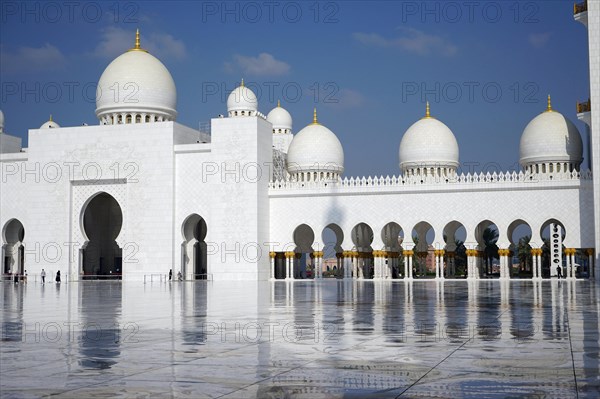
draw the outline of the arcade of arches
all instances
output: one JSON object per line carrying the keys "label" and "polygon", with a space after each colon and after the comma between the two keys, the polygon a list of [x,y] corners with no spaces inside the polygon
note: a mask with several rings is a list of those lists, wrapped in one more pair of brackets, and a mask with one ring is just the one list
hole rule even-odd
{"label": "arcade of arches", "polygon": [[[477,225],[473,233],[475,240],[472,244],[465,244],[467,233],[465,226],[457,221],[450,222],[442,229],[443,237],[436,237],[433,227],[427,222],[418,222],[406,236],[412,237],[412,241],[405,239],[405,230],[396,222],[387,223],[380,232],[382,245],[374,247],[375,232],[367,223],[358,223],[350,232],[352,247],[343,250],[344,232],[337,224],[329,224],[322,231],[322,241],[316,241],[317,233],[308,224],[301,224],[293,232],[293,246],[286,251],[270,253],[271,269],[269,278],[290,280],[301,279],[319,279],[324,277],[365,279],[462,278],[549,278],[553,277],[580,278],[594,277],[594,250],[590,248],[567,248],[562,244],[567,232],[560,221],[552,219],[543,223],[537,236],[529,224],[522,220],[516,220],[509,225],[504,235],[492,221],[484,220]],[[500,248],[497,244],[501,235],[508,238],[509,245]],[[542,242],[534,242],[533,236],[542,237]]]}

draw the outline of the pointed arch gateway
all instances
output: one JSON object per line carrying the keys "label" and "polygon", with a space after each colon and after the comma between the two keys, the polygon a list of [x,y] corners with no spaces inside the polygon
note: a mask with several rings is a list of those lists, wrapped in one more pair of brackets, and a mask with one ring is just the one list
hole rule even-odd
{"label": "pointed arch gateway", "polygon": [[195,213],[188,216],[184,221],[182,225],[182,233],[184,240],[181,246],[182,251],[181,266],[181,272],[185,280],[206,280],[208,275],[207,256],[207,245],[205,240],[207,233],[207,224],[204,218]]}
{"label": "pointed arch gateway", "polygon": [[113,196],[105,192],[100,192],[89,198],[82,208],[80,223],[83,235],[86,240],[80,252],[80,270],[83,279],[122,278],[122,250],[116,241],[121,231],[123,223],[123,216],[121,207]]}
{"label": "pointed arch gateway", "polygon": [[23,243],[25,232],[23,225],[18,219],[10,219],[5,225],[2,230],[2,238],[3,242],[2,249],[2,274],[24,274],[24,245]]}

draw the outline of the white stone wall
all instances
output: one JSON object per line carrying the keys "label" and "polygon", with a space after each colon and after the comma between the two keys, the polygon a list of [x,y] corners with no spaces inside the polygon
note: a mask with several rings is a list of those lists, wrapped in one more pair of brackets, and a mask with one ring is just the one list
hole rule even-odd
{"label": "white stone wall", "polygon": [[313,189],[307,188],[271,190],[271,241],[277,243],[272,246],[277,251],[294,250],[293,232],[301,223],[310,226],[315,234],[314,250],[323,249],[322,231],[329,223],[336,223],[344,231],[343,250],[349,250],[354,247],[350,235],[353,227],[362,222],[370,226],[374,233],[373,249],[383,249],[381,231],[387,223],[396,222],[403,228],[405,237],[410,237],[414,226],[421,221],[427,221],[435,230],[434,246],[443,249],[443,229],[450,221],[457,221],[463,224],[467,232],[466,246],[473,248],[476,244],[475,229],[480,222],[489,220],[498,226],[500,234],[498,244],[501,249],[510,246],[507,229],[512,222],[521,219],[528,223],[532,230],[532,247],[542,247],[540,228],[549,219],[557,219],[565,226],[567,233],[564,243],[566,247],[588,248],[593,246],[592,195],[591,180],[573,181],[525,183],[516,182],[421,185],[410,187],[381,186],[377,187],[337,187]]}
{"label": "white stone wall", "polygon": [[268,278],[269,268],[268,246],[269,234],[269,211],[268,188],[272,158],[272,126],[263,119],[257,117],[213,118],[211,127],[212,139],[211,145],[198,145],[194,147],[178,146],[176,155],[177,173],[177,197],[175,237],[176,247],[173,263],[178,271],[181,267],[181,244],[183,240],[181,228],[187,216],[196,213],[207,221],[208,269],[209,277],[218,280],[252,280]]}
{"label": "white stone wall", "polygon": [[29,273],[39,273],[42,268],[76,276],[79,268],[79,250],[86,240],[80,224],[84,205],[97,193],[106,192],[114,197],[122,208],[123,225],[117,241],[123,250],[123,273],[125,279],[143,279],[143,274],[166,273],[172,267],[174,211],[174,138],[188,142],[198,133],[172,122],[151,124],[73,127],[48,130],[29,130],[28,161],[14,162],[3,156],[0,192],[0,226],[4,227],[8,219],[17,218],[23,223],[25,230],[26,266]]}
{"label": "white stone wall", "polygon": [[[592,167],[594,178],[594,210],[595,230],[596,270],[599,270],[600,264],[600,1],[588,1],[588,19],[589,53],[590,86],[591,112],[591,125]],[[596,277],[600,280],[600,273],[596,273]]]}
{"label": "white stone wall", "polygon": [[22,142],[21,138],[10,135],[4,133],[0,133],[0,154],[9,153],[20,153],[22,146]]}

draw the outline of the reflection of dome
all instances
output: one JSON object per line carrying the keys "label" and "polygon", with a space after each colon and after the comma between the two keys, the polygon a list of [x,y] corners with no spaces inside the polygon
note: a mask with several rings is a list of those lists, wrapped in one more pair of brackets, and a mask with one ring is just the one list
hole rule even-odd
{"label": "reflection of dome", "polygon": [[0,109],[0,133],[3,133],[4,129],[4,115],[2,111]]}
{"label": "reflection of dome", "polygon": [[231,117],[244,116],[256,116],[258,108],[258,103],[257,98],[253,91],[246,87],[242,78],[240,86],[233,90],[228,97],[227,102],[228,115]]}
{"label": "reflection of dome", "polygon": [[288,111],[281,107],[279,100],[277,107],[270,111],[267,116],[267,120],[273,125],[273,133],[291,133],[292,127],[292,118]]}
{"label": "reflection of dome", "polygon": [[176,88],[172,76],[164,65],[156,58],[140,47],[139,30],[136,34],[136,43],[134,47],[118,57],[107,66],[99,80],[96,95],[96,114],[102,124],[138,123],[175,120],[177,114],[176,109]]}
{"label": "reflection of dome", "polygon": [[334,133],[317,121],[316,109],[315,108],[313,123],[304,128],[294,136],[287,153],[287,169],[294,179],[301,181],[319,180],[328,179],[336,179],[344,171],[344,155],[342,145]]}
{"label": "reflection of dome", "polygon": [[60,125],[53,121],[52,115],[50,115],[49,120],[42,125],[41,124],[40,129],[61,128],[60,127]]}
{"label": "reflection of dome", "polygon": [[549,163],[563,164],[563,168],[559,169],[559,164],[554,171],[578,169],[582,161],[583,147],[580,134],[576,126],[559,112],[552,110],[549,96],[547,110],[534,118],[524,129],[520,142],[520,163],[523,168],[531,172],[545,172],[545,166],[542,170],[533,168],[537,165]]}
{"label": "reflection of dome", "polygon": [[403,174],[419,174],[423,175],[432,174],[440,176],[455,173],[459,163],[459,148],[455,137],[451,130],[443,123],[436,119],[430,116],[429,108],[429,104],[427,104],[426,116],[413,124],[405,133],[400,143],[399,152],[400,168]]}

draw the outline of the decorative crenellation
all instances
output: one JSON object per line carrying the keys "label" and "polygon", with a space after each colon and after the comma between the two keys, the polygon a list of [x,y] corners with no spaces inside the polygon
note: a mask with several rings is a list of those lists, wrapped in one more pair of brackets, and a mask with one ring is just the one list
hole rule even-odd
{"label": "decorative crenellation", "polygon": [[342,188],[377,187],[401,187],[412,188],[419,185],[436,186],[450,186],[456,184],[488,184],[545,182],[564,181],[592,181],[592,174],[591,170],[581,171],[564,171],[549,173],[512,172],[461,174],[451,178],[443,178],[432,176],[405,176],[355,177],[324,180],[316,179],[301,181],[276,181],[268,183],[270,188],[282,190],[289,189],[314,189],[331,187]]}

